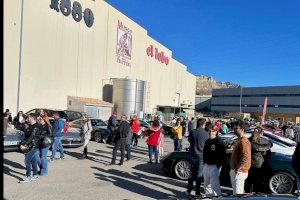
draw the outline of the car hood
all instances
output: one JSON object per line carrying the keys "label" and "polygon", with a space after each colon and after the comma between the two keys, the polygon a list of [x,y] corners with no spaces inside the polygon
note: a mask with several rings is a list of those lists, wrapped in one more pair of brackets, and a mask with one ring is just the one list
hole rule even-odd
{"label": "car hood", "polygon": [[63,134],[63,138],[68,138],[81,137],[80,134],[81,134],[81,130],[77,128],[69,128],[67,133],[64,135]]}

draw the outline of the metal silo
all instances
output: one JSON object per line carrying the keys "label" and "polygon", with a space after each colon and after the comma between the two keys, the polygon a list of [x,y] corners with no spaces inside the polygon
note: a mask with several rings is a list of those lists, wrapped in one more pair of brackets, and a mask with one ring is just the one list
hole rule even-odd
{"label": "metal silo", "polygon": [[113,79],[113,102],[115,106],[115,110],[117,111],[119,116],[122,114],[130,115],[134,113],[139,115],[143,111],[144,99],[144,93],[145,81],[134,79]]}

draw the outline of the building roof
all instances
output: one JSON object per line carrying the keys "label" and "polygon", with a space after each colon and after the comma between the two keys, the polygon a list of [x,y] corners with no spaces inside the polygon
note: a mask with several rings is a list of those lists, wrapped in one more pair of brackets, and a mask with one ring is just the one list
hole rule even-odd
{"label": "building roof", "polygon": [[113,104],[99,99],[91,98],[84,97],[72,96],[68,96],[68,98],[75,99],[79,101],[91,104],[98,104],[104,106],[113,107]]}

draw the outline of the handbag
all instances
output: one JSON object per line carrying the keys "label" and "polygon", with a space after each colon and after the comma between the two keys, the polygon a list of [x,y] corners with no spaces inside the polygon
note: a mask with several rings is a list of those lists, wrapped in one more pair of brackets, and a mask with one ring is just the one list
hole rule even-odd
{"label": "handbag", "polygon": [[41,143],[43,145],[41,146],[45,148],[46,147],[50,146],[52,142],[52,141],[49,137],[45,136],[44,138],[43,136]]}
{"label": "handbag", "polygon": [[21,145],[20,148],[23,153],[26,153],[30,151],[30,150],[29,146],[25,145]]}

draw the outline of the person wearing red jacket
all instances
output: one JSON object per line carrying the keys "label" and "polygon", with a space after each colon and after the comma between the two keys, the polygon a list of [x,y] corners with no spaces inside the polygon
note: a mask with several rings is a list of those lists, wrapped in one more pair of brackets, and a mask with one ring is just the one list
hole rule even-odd
{"label": "person wearing red jacket", "polygon": [[132,140],[132,144],[134,140],[134,142],[133,146],[137,146],[138,144],[138,133],[140,129],[139,120],[138,120],[136,115],[134,115],[130,123],[133,135]]}
{"label": "person wearing red jacket", "polygon": [[157,165],[158,161],[158,149],[157,149],[160,135],[161,131],[161,129],[159,121],[156,119],[155,119],[152,124],[152,125],[148,130],[148,134],[149,136],[146,142],[148,144],[148,148],[149,152],[148,151],[149,157],[149,162],[147,163],[152,163],[152,155],[154,152],[156,163]]}

